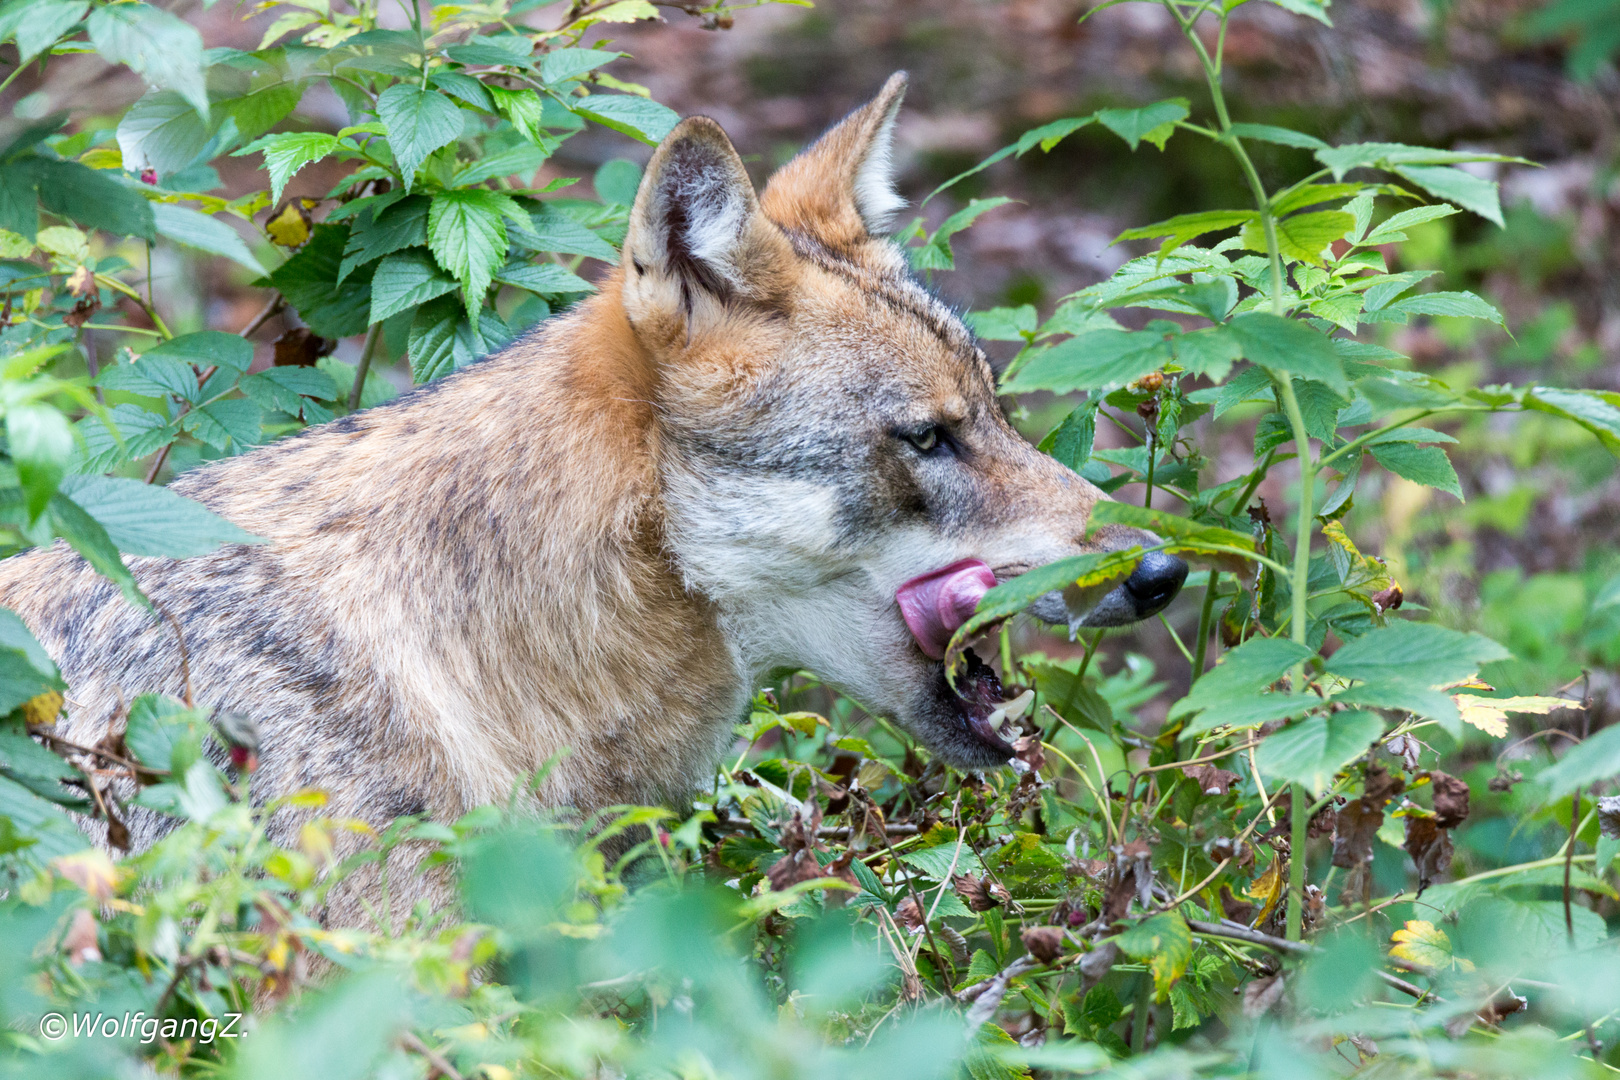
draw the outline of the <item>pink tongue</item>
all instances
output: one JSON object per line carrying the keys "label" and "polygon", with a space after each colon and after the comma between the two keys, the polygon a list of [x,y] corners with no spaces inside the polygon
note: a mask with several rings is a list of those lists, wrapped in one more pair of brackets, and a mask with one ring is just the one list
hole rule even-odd
{"label": "pink tongue", "polygon": [[988,564],[969,558],[911,579],[897,589],[896,598],[905,621],[923,652],[934,659],[942,658],[952,635],[971,615],[984,594],[997,584],[995,576]]}

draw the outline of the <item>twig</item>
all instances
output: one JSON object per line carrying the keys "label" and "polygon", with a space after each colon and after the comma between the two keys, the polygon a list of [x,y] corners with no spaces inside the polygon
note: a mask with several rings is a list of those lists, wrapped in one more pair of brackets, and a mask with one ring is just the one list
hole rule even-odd
{"label": "twig", "polygon": [[1188,926],[1194,933],[1240,941],[1295,955],[1306,955],[1315,951],[1315,947],[1307,943],[1276,937],[1224,919],[1220,924],[1196,920],[1187,920]]}
{"label": "twig", "polygon": [[63,738],[37,725],[28,725],[29,734],[55,744],[72,752],[93,756],[134,771],[160,777],[170,775],[169,770],[153,768],[110,752],[78,744]]}
{"label": "twig", "polygon": [[446,1077],[450,1080],[463,1080],[461,1074],[441,1055],[427,1046],[421,1039],[412,1032],[407,1030],[400,1035],[400,1042],[404,1047],[417,1053],[427,1060],[434,1071],[429,1075],[428,1080],[438,1076]]}
{"label": "twig", "polygon": [[238,335],[244,338],[250,337],[274,316],[284,309],[286,302],[284,297],[277,292]]}

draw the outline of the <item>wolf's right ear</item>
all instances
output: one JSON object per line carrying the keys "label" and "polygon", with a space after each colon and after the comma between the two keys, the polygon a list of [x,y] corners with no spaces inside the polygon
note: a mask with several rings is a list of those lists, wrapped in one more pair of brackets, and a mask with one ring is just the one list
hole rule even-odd
{"label": "wolf's right ear", "polygon": [[791,263],[791,249],[781,231],[761,213],[753,185],[738,154],[719,125],[709,118],[695,117],[680,122],[662,142],[646,168],[630,216],[622,257],[625,268],[624,303],[633,323],[664,315],[683,318],[690,334],[693,321],[736,302],[763,301],[783,291],[783,270]]}

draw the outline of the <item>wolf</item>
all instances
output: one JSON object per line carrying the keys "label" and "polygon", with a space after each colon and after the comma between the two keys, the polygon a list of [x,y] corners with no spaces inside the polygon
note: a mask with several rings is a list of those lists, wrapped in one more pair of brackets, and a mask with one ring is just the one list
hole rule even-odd
{"label": "wolf", "polygon": [[[394,400],[181,475],[172,486],[262,539],[191,559],[129,558],[140,587],[180,630],[136,608],[63,543],[0,562],[0,603],[22,615],[73,687],[63,737],[91,746],[117,727],[128,694],[183,691],[181,640],[198,702],[251,717],[260,731],[256,800],[314,787],[327,793],[326,813],[382,825],[404,814],[447,820],[508,795],[550,760],[537,802],[580,809],[684,799],[709,779],[752,695],[776,669],[806,669],[915,736],[943,763],[974,770],[1006,764],[1008,729],[991,723],[1000,689],[989,665],[975,664],[953,690],[939,656],[940,615],[903,613],[896,597],[935,597],[941,571],[967,566],[968,608],[985,587],[1065,556],[1157,542],[1151,534],[1112,525],[1087,533],[1099,489],[1027,443],[1002,414],[991,364],[959,317],[914,278],[886,227],[903,203],[892,186],[893,132],[906,81],[902,72],[756,191],[735,148],[715,121],[695,116],[676,125],[650,158],[631,212],[621,260],[594,295],[496,354]],[[1081,621],[1118,626],[1162,610],[1187,574],[1182,561],[1155,552]],[[1055,592],[1032,608],[1050,622],[1072,619]],[[162,835],[157,815],[132,825],[136,848]],[[271,827],[286,842],[297,819],[283,812]],[[395,897],[444,885],[394,883]],[[333,921],[360,921],[357,896]]]}

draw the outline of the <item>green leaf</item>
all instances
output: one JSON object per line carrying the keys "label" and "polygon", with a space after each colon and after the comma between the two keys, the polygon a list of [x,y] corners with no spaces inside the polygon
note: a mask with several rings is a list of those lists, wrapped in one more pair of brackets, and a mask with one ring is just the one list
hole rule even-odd
{"label": "green leaf", "polygon": [[1333,776],[1346,764],[1363,754],[1384,732],[1384,721],[1376,714],[1360,711],[1345,711],[1325,716],[1312,716],[1291,724],[1267,737],[1256,751],[1255,764],[1268,777],[1301,783],[1311,792],[1321,792],[1331,784]]}
{"label": "green leaf", "polygon": [[378,265],[371,287],[370,323],[378,323],[396,313],[452,291],[458,287],[458,281],[443,272],[428,251],[420,248],[412,248],[388,256]]}
{"label": "green leaf", "polygon": [[679,121],[679,115],[664,105],[636,95],[593,94],[583,99],[572,99],[569,104],[575,113],[650,145],[656,145]]}
{"label": "green leaf", "polygon": [[969,227],[980,215],[1012,201],[1004,196],[987,199],[973,199],[962,209],[947,217],[922,245],[906,249],[914,268],[921,270],[948,270],[954,268],[954,256],[948,238]]}
{"label": "green leaf", "polygon": [[1017,613],[1047,593],[1074,585],[1087,587],[1126,577],[1135,568],[1143,553],[1142,547],[1133,547],[1122,550],[1073,556],[1033,569],[991,589],[981,599],[975,613],[956,633],[952,641],[952,652],[990,623]]}
{"label": "green leaf", "polygon": [[[39,202],[48,211],[68,218],[81,225],[101,229],[118,236],[132,235],[145,239],[155,239],[155,221],[151,203],[110,176],[73,161],[56,161],[40,158],[25,162],[37,185]],[[21,167],[8,165],[0,174]]]}
{"label": "green leaf", "polygon": [[1246,695],[1222,699],[1200,710],[1180,733],[1182,737],[1197,735],[1223,726],[1238,730],[1304,715],[1322,705],[1322,700],[1313,694],[1295,694],[1283,692],[1272,692]]}
{"label": "green leaf", "polygon": [[298,312],[310,329],[321,336],[336,339],[363,332],[369,324],[368,315],[372,305],[370,271],[364,268],[351,273],[340,285],[339,274],[350,231],[348,226],[323,223],[315,226],[310,239],[303,248],[269,275],[269,280]]}
{"label": "green leaf", "polygon": [[1458,682],[1476,675],[1484,664],[1509,659],[1511,654],[1499,644],[1479,634],[1461,632],[1430,623],[1395,620],[1345,644],[1326,662],[1327,673],[1376,684],[1391,680],[1426,687]]}
{"label": "green leaf", "polygon": [[262,86],[238,97],[217,101],[215,106],[234,121],[240,138],[249,141],[256,139],[287,117],[299,105],[308,84],[301,81],[284,81]]}
{"label": "green leaf", "polygon": [[324,158],[338,149],[339,141],[335,135],[317,132],[270,134],[234,152],[233,156],[241,156],[257,152],[263,152],[266,167],[270,173],[272,202],[278,202],[289,179],[306,165]]}
{"label": "green leaf", "polygon": [[457,138],[463,130],[462,112],[448,97],[411,83],[401,82],[388,87],[377,99],[378,115],[387,128],[389,144],[398,165],[405,189],[408,193],[413,185],[415,172],[428,155]]}
{"label": "green leaf", "polygon": [[481,311],[476,332],[456,297],[443,297],[421,305],[411,325],[408,347],[414,380],[419,383],[429,381],[462,367],[508,343],[512,332],[500,319],[487,310]]}
{"label": "green leaf", "polygon": [[1225,380],[1233,365],[1242,355],[1242,344],[1221,325],[1175,336],[1171,340],[1177,362],[1191,373],[1207,375],[1212,381],[1219,382]]}
{"label": "green leaf", "polygon": [[[510,196],[483,189],[443,191],[432,198],[428,220],[428,244],[439,264],[462,283],[470,316],[480,308],[496,268],[504,265],[508,246],[504,215],[522,219],[522,212]],[[381,321],[374,311],[373,321]]]}
{"label": "green leaf", "polygon": [[[253,345],[238,335],[220,331],[201,331],[182,335],[161,343],[140,354],[140,363],[145,364],[161,358],[173,359],[189,365],[204,367],[215,365],[244,373],[251,365],[253,357]],[[186,376],[194,383],[196,378],[187,371]]]}
{"label": "green leaf", "polygon": [[4,418],[8,447],[24,497],[24,505],[30,523],[38,519],[55,493],[66,472],[68,460],[74,449],[73,428],[59,409],[43,403],[21,403],[10,406]]}
{"label": "green leaf", "polygon": [[210,137],[209,123],[186,99],[171,91],[151,91],[135,102],[118,123],[116,133],[124,168],[135,174],[150,166],[163,178],[192,164],[207,147]]}
{"label": "green leaf", "polygon": [[1456,204],[1485,218],[1500,227],[1504,225],[1497,182],[1478,177],[1458,168],[1443,166],[1398,165],[1392,170],[1398,175],[1421,187],[1437,198]]}
{"label": "green leaf", "polygon": [[1274,373],[1281,372],[1322,383],[1348,397],[1349,389],[1342,365],[1328,338],[1296,320],[1290,320],[1265,312],[1249,312],[1234,318],[1224,326],[1238,343],[1244,357]]}
{"label": "green leaf", "polygon": [[[1284,257],[1317,266],[1324,263],[1324,250],[1335,241],[1344,237],[1355,225],[1354,215],[1343,211],[1321,211],[1294,215],[1276,222],[1276,227],[1279,250]],[[1263,229],[1258,221],[1252,221],[1243,228],[1242,243],[1248,249],[1265,253],[1267,249]]]}
{"label": "green leaf", "polygon": [[1121,240],[1166,238],[1158,251],[1161,257],[1178,247],[1200,236],[1246,224],[1258,218],[1257,212],[1250,210],[1208,211],[1178,215],[1154,224],[1128,229],[1115,238],[1114,244]]}
{"label": "green leaf", "polygon": [[161,235],[184,245],[225,257],[261,275],[266,272],[253,255],[244,240],[229,224],[191,209],[173,204],[155,203],[152,207],[156,231]]}
{"label": "green leaf", "polygon": [[547,53],[541,61],[540,74],[543,82],[554,85],[568,80],[577,79],[593,70],[625,55],[619,52],[581,48],[563,48]]}
{"label": "green leaf", "polygon": [[1393,215],[1381,223],[1366,236],[1364,243],[1373,245],[1397,242],[1408,238],[1402,230],[1430,221],[1452,216],[1459,212],[1455,207],[1443,204],[1416,207]]}
{"label": "green leaf", "polygon": [[1026,341],[1035,332],[1038,320],[1036,310],[1033,305],[1026,304],[1018,307],[999,307],[965,314],[964,319],[978,337],[985,340],[1006,341]]}
{"label": "green leaf", "polygon": [[359,215],[352,225],[338,276],[339,283],[358,267],[403,249],[427,244],[427,226],[430,201],[426,195],[412,195],[372,213]]}
{"label": "green leaf", "polygon": [[1133,109],[1102,109],[1095,114],[1097,120],[1127,142],[1134,152],[1143,139],[1153,142],[1161,151],[1176,122],[1187,119],[1189,112],[1187,99],[1178,97]]}
{"label": "green leaf", "polygon": [[1043,152],[1049,153],[1059,143],[1070,135],[1094,122],[1097,118],[1094,114],[1089,116],[1058,119],[1025,132],[1013,146],[1019,156],[1038,145]]}
{"label": "green leaf", "polygon": [[483,156],[456,174],[452,180],[450,187],[469,187],[493,179],[516,175],[530,177],[549,158],[549,151],[544,147],[526,141],[501,152]]}
{"label": "green leaf", "polygon": [[1266,124],[1244,123],[1231,124],[1231,133],[1242,138],[1253,139],[1279,145],[1317,150],[1328,149],[1328,144],[1313,136],[1286,128]]}
{"label": "green leaf", "polygon": [[485,112],[496,112],[495,105],[489,93],[478,79],[462,73],[441,70],[432,75],[430,79],[431,85],[455,98]]}
{"label": "green leaf", "polygon": [[87,27],[89,38],[99,53],[110,63],[126,65],[153,86],[176,91],[206,117],[209,110],[203,72],[203,41],[197,30],[177,16],[146,3],[100,5],[88,16]]}
{"label": "green leaf", "polygon": [[1407,442],[1383,442],[1367,446],[1368,450],[1382,467],[1410,481],[1450,493],[1462,502],[1464,497],[1457,474],[1444,450],[1437,446],[1425,446]]}
{"label": "green leaf", "polygon": [[207,729],[197,710],[188,709],[180,702],[168,697],[155,694],[141,694],[130,705],[125,737],[126,744],[142,764],[158,769],[170,769],[182,774],[196,758],[201,739]]}
{"label": "green leaf", "polygon": [[1503,316],[1495,307],[1472,292],[1457,291],[1424,293],[1406,297],[1388,305],[1387,310],[1403,312],[1410,315],[1446,316],[1481,319],[1505,326]]}
{"label": "green leaf", "polygon": [[1237,563],[1225,567],[1241,574],[1249,568],[1243,557],[1221,549],[1234,549],[1238,552],[1255,553],[1255,543],[1252,535],[1201,523],[1167,512],[1115,501],[1098,502],[1093,509],[1088,524],[1088,530],[1098,525],[1111,524],[1125,525],[1149,531],[1170,543],[1164,550],[1171,553],[1184,553],[1212,558],[1224,564]]}
{"label": "green leaf", "polygon": [[1288,639],[1255,637],[1226,653],[1218,665],[1200,677],[1187,696],[1173,705],[1167,714],[1172,720],[1218,704],[1251,698],[1262,693],[1291,668],[1315,655],[1314,650]]}
{"label": "green leaf", "polygon": [[0,41],[14,34],[18,52],[16,64],[22,67],[73,29],[84,18],[90,5],[82,0],[12,0],[0,10]]}
{"label": "green leaf", "polygon": [[84,834],[62,807],[44,799],[13,780],[0,777],[0,820],[9,822],[16,832],[30,841],[27,850],[29,856],[43,864],[55,858],[84,850],[88,845]]}
{"label": "green leaf", "polygon": [[221,451],[240,452],[264,442],[261,410],[253,401],[241,399],[225,399],[198,406],[180,418],[181,428]]}
{"label": "green leaf", "polygon": [[1101,403],[1101,399],[1093,399],[1072,410],[1068,415],[1042,442],[1039,448],[1072,470],[1078,472],[1090,458],[1095,438],[1097,412]]}
{"label": "green leaf", "polygon": [[1385,680],[1372,683],[1359,683],[1335,696],[1333,700],[1345,703],[1381,708],[1402,709],[1434,720],[1455,737],[1460,737],[1462,731],[1460,715],[1456,703],[1450,695],[1422,685],[1391,680]]}
{"label": "green leaf", "polygon": [[585,255],[615,265],[619,262],[619,255],[616,249],[588,228],[554,210],[543,209],[530,215],[530,227],[526,229],[519,223],[509,223],[513,240],[527,250]]}
{"label": "green leaf", "polygon": [[510,264],[495,274],[494,280],[500,283],[547,295],[564,295],[595,291],[595,286],[561,266],[551,263],[532,263],[520,262]]}
{"label": "green leaf", "polygon": [[1312,184],[1299,185],[1276,197],[1271,206],[1273,214],[1280,218],[1295,211],[1326,202],[1351,197],[1367,190],[1366,186],[1358,183]]}
{"label": "green leaf", "polygon": [[121,559],[118,550],[99,523],[59,490],[51,499],[49,507],[53,531],[68,542],[94,569],[118,585],[127,601],[139,607],[149,610],[151,605],[140,592],[132,575]]}
{"label": "green leaf", "polygon": [[1042,390],[1063,393],[1121,386],[1165,366],[1172,358],[1172,347],[1163,334],[1155,331],[1096,330],[1081,334],[1037,354],[1024,364],[1001,389],[1008,394]]}
{"label": "green leaf", "polygon": [[1271,2],[1286,10],[1312,18],[1326,25],[1331,26],[1331,22],[1326,13],[1326,8],[1330,6],[1331,0],[1271,0]]}
{"label": "green leaf", "polygon": [[1537,777],[1538,782],[1548,787],[1546,798],[1550,801],[1563,798],[1579,788],[1620,776],[1620,725],[1612,725],[1601,730],[1567,751],[1556,763],[1542,771]]}
{"label": "green leaf", "polygon": [[200,503],[164,488],[134,479],[94,476],[76,476],[65,479],[61,490],[100,524],[118,550],[135,555],[186,558],[209,553],[224,544],[255,544],[265,542],[210,511]]}
{"label": "green leaf", "polygon": [[1620,456],[1620,393],[1600,391],[1559,389],[1536,386],[1529,389],[1524,396],[1524,403],[1527,408],[1556,415],[1575,422],[1594,434],[1611,453]]}
{"label": "green leaf", "polygon": [[1165,1002],[1171,986],[1185,971],[1194,951],[1191,930],[1181,916],[1172,912],[1164,912],[1139,923],[1115,938],[1115,943],[1121,951],[1132,958],[1148,962],[1153,977],[1156,1001]]}

